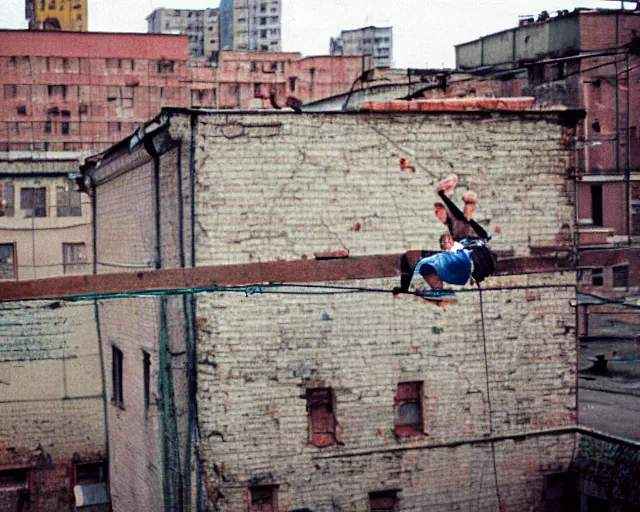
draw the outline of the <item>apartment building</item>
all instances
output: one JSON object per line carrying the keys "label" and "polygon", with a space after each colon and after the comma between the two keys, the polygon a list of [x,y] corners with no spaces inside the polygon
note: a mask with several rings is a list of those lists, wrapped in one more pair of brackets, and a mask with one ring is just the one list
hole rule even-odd
{"label": "apartment building", "polygon": [[331,38],[329,54],[334,55],[352,56],[356,55],[363,56],[372,56],[373,62],[373,67],[393,67],[393,38],[392,31],[393,27],[383,27],[370,26],[351,30],[343,30],[339,37]]}
{"label": "apartment building", "polygon": [[209,8],[200,10],[186,9],[171,9],[161,8],[153,11],[146,19],[148,23],[148,33],[157,34],[180,34],[188,36],[189,46],[189,54],[191,58],[204,58],[207,62],[217,63],[220,47],[219,9],[215,8]]}
{"label": "apartment building", "polygon": [[220,7],[220,37],[222,50],[245,51],[280,52],[282,47],[281,36],[281,0],[221,0]]}
{"label": "apartment building", "polygon": [[46,30],[79,31],[86,32],[88,24],[88,0],[26,0],[25,5],[25,16],[29,23],[29,30]]}

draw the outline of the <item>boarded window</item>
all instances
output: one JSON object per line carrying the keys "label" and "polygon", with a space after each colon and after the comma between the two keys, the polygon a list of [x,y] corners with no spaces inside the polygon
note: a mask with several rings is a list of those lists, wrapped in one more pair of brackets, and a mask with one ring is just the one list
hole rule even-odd
{"label": "boarded window", "polygon": [[278,486],[274,485],[265,485],[263,486],[256,486],[250,487],[250,512],[277,512],[277,494]]}
{"label": "boarded window", "polygon": [[16,279],[15,256],[15,244],[11,243],[9,244],[0,244],[0,279]]}
{"label": "boarded window", "polygon": [[123,407],[123,352],[114,346],[112,349],[112,383],[113,387],[112,396],[112,403],[120,407]]}
{"label": "boarded window", "polygon": [[57,186],[56,190],[57,212],[57,217],[82,216],[81,205],[81,196],[80,192],[76,191],[74,183],[70,180],[65,183],[65,185]]}
{"label": "boarded window", "polygon": [[395,512],[397,504],[397,491],[393,490],[388,491],[382,491],[370,493],[369,496],[370,512]]}
{"label": "boarded window", "polygon": [[62,243],[63,251],[63,260],[64,274],[83,273],[86,269],[87,260],[86,251],[86,247],[84,243]]}
{"label": "boarded window", "polygon": [[306,390],[309,436],[309,442],[314,445],[320,447],[330,446],[336,444],[336,421],[333,404],[334,398],[331,388],[317,388]]}
{"label": "boarded window", "polygon": [[13,182],[7,181],[3,182],[0,182],[0,216],[13,217],[15,213],[15,209],[14,186]]}
{"label": "boarded window", "polygon": [[613,288],[628,288],[628,265],[624,265],[620,266],[613,267],[612,271],[613,277]]}
{"label": "boarded window", "polygon": [[410,436],[423,434],[422,390],[423,386],[423,382],[398,383],[395,400],[396,415],[395,420],[395,433],[399,436]]}
{"label": "boarded window", "polygon": [[46,187],[25,187],[21,189],[21,199],[20,208],[25,211],[25,217],[47,217],[46,196]]}

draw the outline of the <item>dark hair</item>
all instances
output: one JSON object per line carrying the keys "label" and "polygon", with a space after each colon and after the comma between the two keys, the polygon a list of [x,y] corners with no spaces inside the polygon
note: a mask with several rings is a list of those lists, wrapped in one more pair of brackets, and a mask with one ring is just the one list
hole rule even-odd
{"label": "dark hair", "polygon": [[445,207],[444,203],[440,202],[435,202],[434,205],[434,207],[439,208],[441,208],[445,209]]}

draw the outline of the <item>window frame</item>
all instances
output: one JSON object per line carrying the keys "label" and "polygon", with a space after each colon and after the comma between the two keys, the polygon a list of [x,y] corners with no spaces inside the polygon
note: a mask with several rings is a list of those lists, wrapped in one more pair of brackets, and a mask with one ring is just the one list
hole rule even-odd
{"label": "window frame", "polygon": [[0,279],[5,280],[13,279],[17,279],[17,273],[18,275],[17,269],[16,244],[15,242],[10,242],[6,243],[0,243],[0,249],[7,247],[11,247],[11,252],[12,266],[11,275],[3,276],[3,272],[0,272]]}
{"label": "window frame", "polygon": [[[75,273],[74,270],[77,267],[81,267],[85,266],[88,262],[86,248],[86,244],[83,242],[66,242],[62,243],[63,265],[63,273],[66,274]],[[70,253],[74,254],[84,252],[84,258],[80,258],[68,260],[66,256]],[[82,267],[78,270],[83,270]]]}
{"label": "window frame", "polygon": [[397,506],[399,502],[398,494],[398,490],[395,489],[376,491],[369,493],[369,512],[394,512],[397,510]]}
{"label": "window frame", "polygon": [[[335,393],[331,387],[315,387],[306,389],[305,394],[308,425],[308,443],[319,448],[324,448],[341,444],[338,433],[338,423],[336,414]],[[324,421],[324,429],[322,424]]]}
{"label": "window frame", "polygon": [[278,495],[279,485],[275,484],[267,484],[265,485],[258,485],[250,486],[248,490],[249,512],[263,512],[262,503],[254,503],[254,500],[268,499],[270,503],[271,509],[274,512],[278,511]]}
{"label": "window frame", "polygon": [[[421,436],[425,435],[424,424],[424,381],[409,381],[407,382],[399,382],[396,388],[396,392],[394,400],[394,410],[395,414],[394,421],[394,431],[396,436],[403,437]],[[418,420],[412,423],[403,420],[400,415],[400,410],[402,406],[407,404],[413,404],[417,405],[418,411]]]}
{"label": "window frame", "polygon": [[[42,218],[48,217],[47,204],[47,186],[29,186],[20,188],[20,210],[29,210],[29,214],[25,213],[24,217],[33,218],[31,217]],[[40,206],[36,205],[36,199],[43,199],[44,203]],[[34,204],[33,206],[24,205],[24,202]]]}
{"label": "window frame", "polygon": [[[75,185],[70,179],[63,185],[56,185],[56,217],[82,217],[82,198],[81,193],[75,190]],[[75,202],[71,199],[77,198]]]}
{"label": "window frame", "polygon": [[[629,264],[623,264],[619,265],[612,266],[612,288],[616,290],[627,290],[629,286]],[[622,271],[620,270],[624,271],[624,285],[616,282],[617,277],[616,272]]]}

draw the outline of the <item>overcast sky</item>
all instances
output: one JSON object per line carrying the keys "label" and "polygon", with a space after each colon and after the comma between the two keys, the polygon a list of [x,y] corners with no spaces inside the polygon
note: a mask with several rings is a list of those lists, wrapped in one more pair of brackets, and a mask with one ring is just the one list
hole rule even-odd
{"label": "overcast sky", "polygon": [[[395,67],[454,67],[454,45],[517,25],[518,15],[536,14],[542,11],[572,10],[577,7],[620,8],[620,1],[594,0],[485,0],[481,2],[466,0],[283,0],[282,27],[283,51],[300,51],[304,56],[327,54],[330,37],[339,35],[340,31],[368,25],[393,26],[393,54]],[[89,29],[93,31],[122,32],[146,32],[146,18],[155,8],[194,8],[217,7],[220,0],[89,0]],[[0,0],[0,28],[26,29],[24,17],[24,0]],[[631,8],[635,2],[627,2],[626,7]]]}

